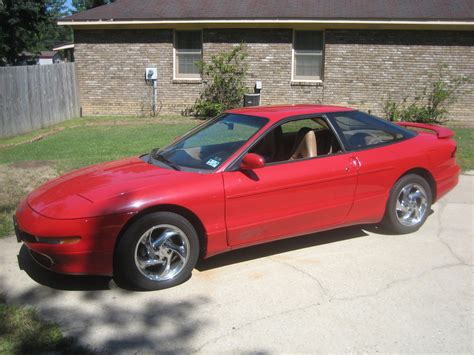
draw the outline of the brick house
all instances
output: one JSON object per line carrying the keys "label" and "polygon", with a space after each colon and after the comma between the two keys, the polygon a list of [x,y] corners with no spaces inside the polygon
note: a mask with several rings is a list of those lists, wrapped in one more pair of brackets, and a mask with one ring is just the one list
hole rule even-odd
{"label": "brick house", "polygon": [[[195,60],[208,57],[245,41],[249,64],[248,87],[252,88],[257,80],[263,81],[261,104],[294,103],[321,103],[345,105],[381,114],[384,100],[389,96],[397,100],[416,93],[426,82],[429,71],[433,71],[439,63],[446,63],[454,74],[467,75],[474,79],[474,2],[470,0],[404,0],[396,1],[374,0],[284,0],[266,1],[244,0],[119,0],[115,2],[61,19],[58,24],[72,26],[75,38],[75,53],[83,111],[84,115],[121,114],[148,114],[152,104],[152,89],[144,79],[145,67],[155,67],[158,71],[158,105],[162,113],[179,113],[194,103],[203,85]],[[451,108],[451,118],[458,120],[471,120],[474,106],[474,88],[472,82],[466,92]]]}

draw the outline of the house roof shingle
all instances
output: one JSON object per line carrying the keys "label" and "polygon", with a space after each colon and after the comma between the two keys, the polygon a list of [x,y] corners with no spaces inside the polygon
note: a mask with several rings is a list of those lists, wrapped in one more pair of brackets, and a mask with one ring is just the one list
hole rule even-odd
{"label": "house roof shingle", "polygon": [[262,0],[258,1],[254,0],[117,0],[113,3],[66,17],[60,20],[65,22],[80,21],[160,21],[183,20],[234,20],[241,19],[257,20],[286,19],[315,20],[378,20],[435,21],[474,21],[474,0],[319,0],[276,0],[270,1]]}

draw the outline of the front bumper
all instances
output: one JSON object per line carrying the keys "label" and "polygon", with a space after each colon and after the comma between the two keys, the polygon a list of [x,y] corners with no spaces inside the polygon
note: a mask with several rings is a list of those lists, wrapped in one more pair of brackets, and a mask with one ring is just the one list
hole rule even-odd
{"label": "front bumper", "polygon": [[[104,275],[113,275],[113,252],[117,236],[125,224],[131,217],[133,213],[87,218],[62,220],[49,218],[42,215],[33,210],[24,200],[19,207],[14,218],[15,231],[18,242],[23,242],[34,259],[41,265],[55,272],[69,274]],[[69,244],[50,244],[38,241],[36,237],[40,237],[43,241],[49,238],[74,237],[81,237],[77,243]]]}
{"label": "front bumper", "polygon": [[13,222],[16,238],[18,243],[22,242],[21,241],[21,233],[18,226],[16,215],[13,215]]}

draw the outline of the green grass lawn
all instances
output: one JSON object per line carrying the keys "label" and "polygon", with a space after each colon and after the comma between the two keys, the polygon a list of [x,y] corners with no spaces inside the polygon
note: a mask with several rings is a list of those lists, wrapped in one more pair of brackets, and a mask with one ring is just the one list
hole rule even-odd
{"label": "green grass lawn", "polygon": [[[153,148],[166,146],[179,136],[201,122],[180,117],[171,119],[153,119],[133,121],[129,118],[82,119],[72,120],[46,130],[12,138],[0,140],[0,145],[5,145],[0,150],[0,237],[13,234],[11,216],[22,197],[35,187],[56,176],[70,170],[84,166],[149,152]],[[44,135],[53,131],[57,132],[39,140],[28,143],[40,135]]]}
{"label": "green grass lawn", "polygon": [[187,123],[196,124],[202,122],[202,121],[176,115],[165,115],[157,117],[147,117],[125,116],[98,116],[77,118],[65,121],[56,125],[41,129],[28,133],[6,138],[0,138],[0,147],[7,145],[22,143],[32,140],[46,134],[53,133],[58,130],[69,128],[104,125],[110,126],[117,125],[131,125],[154,124],[180,124]]}
{"label": "green grass lawn", "polygon": [[22,144],[0,150],[0,164],[34,160],[51,161],[57,164],[57,168],[61,172],[100,162],[107,161],[148,152],[153,148],[165,146],[194,126],[188,122],[183,124],[149,124],[133,126],[127,125],[105,126],[89,126],[69,128],[30,144]]}
{"label": "green grass lawn", "polygon": [[7,305],[4,298],[0,296],[0,354],[66,354],[87,354],[92,352],[88,349],[78,345],[75,339],[64,337],[58,325],[42,320],[33,309],[26,307],[22,307]]}
{"label": "green grass lawn", "polygon": [[455,139],[458,145],[457,160],[463,171],[474,170],[474,128],[452,128],[455,132]]}

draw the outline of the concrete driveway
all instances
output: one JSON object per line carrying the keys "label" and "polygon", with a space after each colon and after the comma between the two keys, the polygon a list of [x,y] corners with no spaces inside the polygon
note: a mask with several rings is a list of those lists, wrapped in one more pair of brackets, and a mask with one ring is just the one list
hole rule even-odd
{"label": "concrete driveway", "polygon": [[439,352],[474,353],[473,268],[474,174],[462,176],[458,187],[433,207],[434,212],[420,231],[411,235],[393,236],[379,234],[375,228],[352,227],[283,241],[224,254],[201,263],[189,281],[180,286],[162,291],[143,293],[133,293],[116,288],[110,279],[99,277],[76,277],[54,276],[32,266],[27,259],[22,259],[30,275],[18,269],[17,256],[20,246],[13,237],[0,240],[0,287],[11,303],[35,306],[45,318],[58,322],[66,334],[78,337],[80,342],[98,350],[117,352],[181,352],[192,353],[255,352],[264,353],[287,352],[391,352],[430,353]]}

